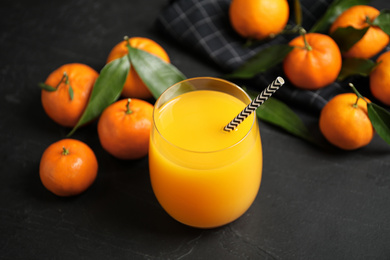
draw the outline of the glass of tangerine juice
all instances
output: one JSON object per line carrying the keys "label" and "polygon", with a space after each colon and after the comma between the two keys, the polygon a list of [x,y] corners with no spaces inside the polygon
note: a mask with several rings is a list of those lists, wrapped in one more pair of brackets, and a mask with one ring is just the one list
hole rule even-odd
{"label": "glass of tangerine juice", "polygon": [[235,129],[229,133],[223,129],[252,99],[239,87],[232,83],[221,79],[205,77],[184,80],[168,88],[158,99],[155,104],[153,116],[153,126],[150,138],[149,157],[150,178],[154,193],[160,204],[168,214],[178,221],[187,225],[200,228],[211,228],[221,226],[234,221],[246,212],[253,202],[259,190],[262,173],[262,149],[258,123],[254,112]]}

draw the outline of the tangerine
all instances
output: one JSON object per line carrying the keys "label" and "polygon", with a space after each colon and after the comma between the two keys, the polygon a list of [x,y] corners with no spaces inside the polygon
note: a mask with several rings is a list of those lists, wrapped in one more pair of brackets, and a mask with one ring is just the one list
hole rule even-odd
{"label": "tangerine", "polygon": [[372,95],[384,104],[390,107],[390,50],[382,54],[378,57],[376,61],[378,64],[373,71],[369,75],[370,84],[370,88]]}
{"label": "tangerine", "polygon": [[333,33],[336,29],[340,27],[344,28],[350,26],[356,29],[362,29],[368,27],[369,28],[363,37],[357,42],[347,51],[342,53],[344,57],[357,58],[370,58],[377,54],[386,47],[389,42],[389,36],[379,27],[371,24],[380,13],[380,11],[375,8],[371,6],[363,5],[357,5],[349,8],[342,13],[333,23],[330,28],[330,33]]}
{"label": "tangerine", "polygon": [[232,0],[229,9],[229,17],[231,24],[235,31],[243,37],[251,39],[260,40],[269,37],[271,37],[281,32],[285,27],[288,21],[289,15],[289,6],[287,0]]}
{"label": "tangerine", "polygon": [[[332,144],[344,150],[352,150],[360,148],[370,143],[374,135],[374,130],[367,113],[367,102],[353,93],[346,93],[337,95],[328,102],[322,109],[319,120],[319,128],[326,139]],[[367,101],[370,101],[366,98]]]}
{"label": "tangerine", "polygon": [[153,106],[148,102],[138,99],[132,98],[134,99],[122,99],[112,104],[105,109],[99,119],[98,124],[98,134],[101,145],[106,151],[115,157],[123,160],[138,159],[147,155],[149,146],[149,140],[152,123]]}
{"label": "tangerine", "polygon": [[41,101],[45,112],[52,120],[61,125],[67,127],[74,127],[80,118],[86,107],[95,82],[99,75],[95,70],[85,64],[75,63],[69,63],[61,66],[50,74],[44,84],[51,86],[55,91],[49,91],[42,89],[41,94]]}
{"label": "tangerine", "polygon": [[51,192],[59,196],[72,196],[77,195],[83,192],[92,185],[96,178],[98,169],[98,163],[95,155],[91,148],[83,142],[73,139],[63,139],[52,144],[45,150],[41,158],[39,170],[41,182]]}
{"label": "tangerine", "polygon": [[324,34],[316,33],[308,33],[302,32],[301,35],[288,42],[290,46],[294,46],[293,50],[288,53],[284,59],[283,64],[283,70],[289,80],[297,87],[302,89],[313,90],[321,88],[335,81],[341,69],[342,63],[342,57],[338,46],[332,38]]}
{"label": "tangerine", "polygon": [[[144,99],[152,98],[152,94],[139,76],[132,65],[129,72],[127,77],[121,94],[125,97]],[[131,47],[140,49],[156,56],[166,62],[170,62],[168,55],[164,49],[158,44],[154,41],[150,39],[141,37],[133,37],[129,39],[129,41]],[[107,63],[113,60],[121,57],[128,54],[128,49],[127,47],[128,41],[124,40],[113,47],[107,58]]]}

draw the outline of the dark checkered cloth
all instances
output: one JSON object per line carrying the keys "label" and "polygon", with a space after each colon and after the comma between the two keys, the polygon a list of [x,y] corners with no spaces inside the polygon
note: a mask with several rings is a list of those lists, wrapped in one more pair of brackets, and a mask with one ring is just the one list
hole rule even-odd
{"label": "dark checkered cloth", "polygon": [[[251,47],[245,47],[245,40],[236,33],[231,26],[228,15],[230,0],[177,0],[171,2],[161,13],[157,20],[157,25],[160,30],[168,34],[175,39],[181,44],[193,50],[204,58],[213,61],[225,73],[231,72],[239,67],[259,51],[266,47],[276,44],[288,43],[291,39],[298,35],[280,35],[270,41]],[[317,114],[332,96],[342,92],[346,92],[347,88],[338,83],[334,83],[324,88],[314,91],[299,90],[291,86],[287,83],[279,90],[274,94],[280,99],[291,104],[296,104]],[[332,0],[300,0],[301,4],[303,19],[303,26],[307,31],[311,28],[315,21],[323,15]],[[270,83],[278,76],[283,76],[281,65],[276,68],[261,74],[254,80],[250,81],[248,87],[260,91]],[[289,24],[293,25],[293,9],[290,8],[290,17]],[[290,7],[294,5],[289,1]]]}

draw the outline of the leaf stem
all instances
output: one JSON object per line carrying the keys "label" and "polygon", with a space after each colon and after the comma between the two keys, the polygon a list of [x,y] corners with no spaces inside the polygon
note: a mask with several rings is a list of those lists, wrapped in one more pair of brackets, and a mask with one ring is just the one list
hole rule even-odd
{"label": "leaf stem", "polygon": [[302,10],[301,5],[299,0],[295,0],[294,3],[295,19],[295,23],[298,25],[296,26],[301,26],[302,24]]}

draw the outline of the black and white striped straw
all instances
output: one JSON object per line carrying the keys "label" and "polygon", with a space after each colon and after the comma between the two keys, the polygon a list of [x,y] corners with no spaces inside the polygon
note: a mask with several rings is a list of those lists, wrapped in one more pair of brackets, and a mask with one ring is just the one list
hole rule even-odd
{"label": "black and white striped straw", "polygon": [[282,77],[278,77],[265,89],[246,107],[228,124],[224,127],[224,130],[229,132],[237,128],[237,126],[259,107],[261,105],[275,92],[285,83],[283,78]]}

